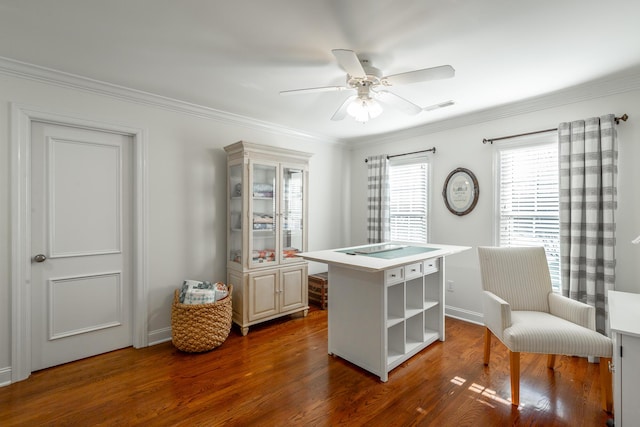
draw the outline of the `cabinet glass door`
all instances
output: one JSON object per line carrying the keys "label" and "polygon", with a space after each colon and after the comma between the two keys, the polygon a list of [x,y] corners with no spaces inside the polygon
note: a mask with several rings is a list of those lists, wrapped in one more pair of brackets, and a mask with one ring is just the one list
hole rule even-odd
{"label": "cabinet glass door", "polygon": [[281,249],[281,260],[284,261],[296,259],[296,254],[304,250],[304,225],[303,221],[304,209],[303,197],[304,185],[304,171],[299,168],[284,166],[282,170],[282,204],[281,208],[282,218]]}
{"label": "cabinet glass door", "polygon": [[242,183],[242,164],[229,166],[229,177],[228,181],[229,185],[229,216],[228,220],[229,232],[229,260],[241,264],[242,262]]}
{"label": "cabinet glass door", "polygon": [[251,175],[252,177],[251,196],[251,209],[249,222],[252,229],[250,240],[251,245],[250,262],[253,265],[261,264],[276,263],[277,211],[276,200],[277,202],[277,188],[276,184],[277,170],[277,166],[256,163],[252,163]]}

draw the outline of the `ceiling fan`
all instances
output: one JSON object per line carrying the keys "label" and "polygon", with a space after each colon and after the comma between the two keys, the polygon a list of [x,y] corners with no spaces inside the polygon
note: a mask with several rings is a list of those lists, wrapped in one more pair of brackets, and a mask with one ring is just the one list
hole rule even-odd
{"label": "ceiling fan", "polygon": [[382,103],[396,108],[408,114],[414,115],[424,111],[429,111],[453,105],[454,101],[448,101],[423,108],[406,99],[384,89],[386,87],[454,77],[455,71],[450,65],[446,65],[401,73],[387,76],[383,76],[380,70],[372,66],[367,59],[359,59],[354,51],[345,49],[335,49],[331,51],[341,67],[347,72],[346,81],[346,86],[329,86],[281,91],[280,95],[289,95],[336,91],[357,91],[354,95],[348,97],[332,116],[331,120],[338,121],[344,119],[348,114],[358,121],[365,122],[372,118],[377,117],[382,111]]}

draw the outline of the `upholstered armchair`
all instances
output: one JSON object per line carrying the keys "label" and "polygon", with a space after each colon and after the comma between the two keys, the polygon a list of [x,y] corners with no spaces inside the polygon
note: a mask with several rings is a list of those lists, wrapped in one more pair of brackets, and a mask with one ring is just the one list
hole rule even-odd
{"label": "upholstered armchair", "polygon": [[553,293],[549,270],[544,249],[540,247],[531,248],[479,247],[478,251],[483,289],[483,304],[485,331],[484,364],[489,364],[492,335],[496,336],[509,350],[510,362],[511,400],[513,405],[519,405],[520,352],[548,354],[547,367],[553,370],[555,355],[592,356],[600,358],[601,392],[603,409],[610,413],[612,409],[612,385],[609,365],[612,355],[612,341],[607,337],[595,331],[595,309],[590,306]]}

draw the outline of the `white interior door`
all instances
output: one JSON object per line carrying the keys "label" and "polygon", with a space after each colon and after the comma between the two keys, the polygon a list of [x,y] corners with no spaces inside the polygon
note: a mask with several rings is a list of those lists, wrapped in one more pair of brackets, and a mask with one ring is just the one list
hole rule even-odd
{"label": "white interior door", "polygon": [[132,140],[130,136],[37,122],[31,126],[31,247],[32,251],[31,284],[31,370],[37,370],[132,345],[132,180]]}

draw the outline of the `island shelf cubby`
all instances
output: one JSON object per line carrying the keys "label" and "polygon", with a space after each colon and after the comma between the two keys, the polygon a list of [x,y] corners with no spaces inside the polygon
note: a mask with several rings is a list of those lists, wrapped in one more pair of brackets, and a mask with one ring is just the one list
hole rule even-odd
{"label": "island shelf cubby", "polygon": [[442,282],[439,273],[439,261],[435,259],[402,267],[401,273],[387,274],[385,286],[387,304],[386,335],[387,343],[386,366],[388,372],[433,342],[444,339],[444,314],[442,300]]}

